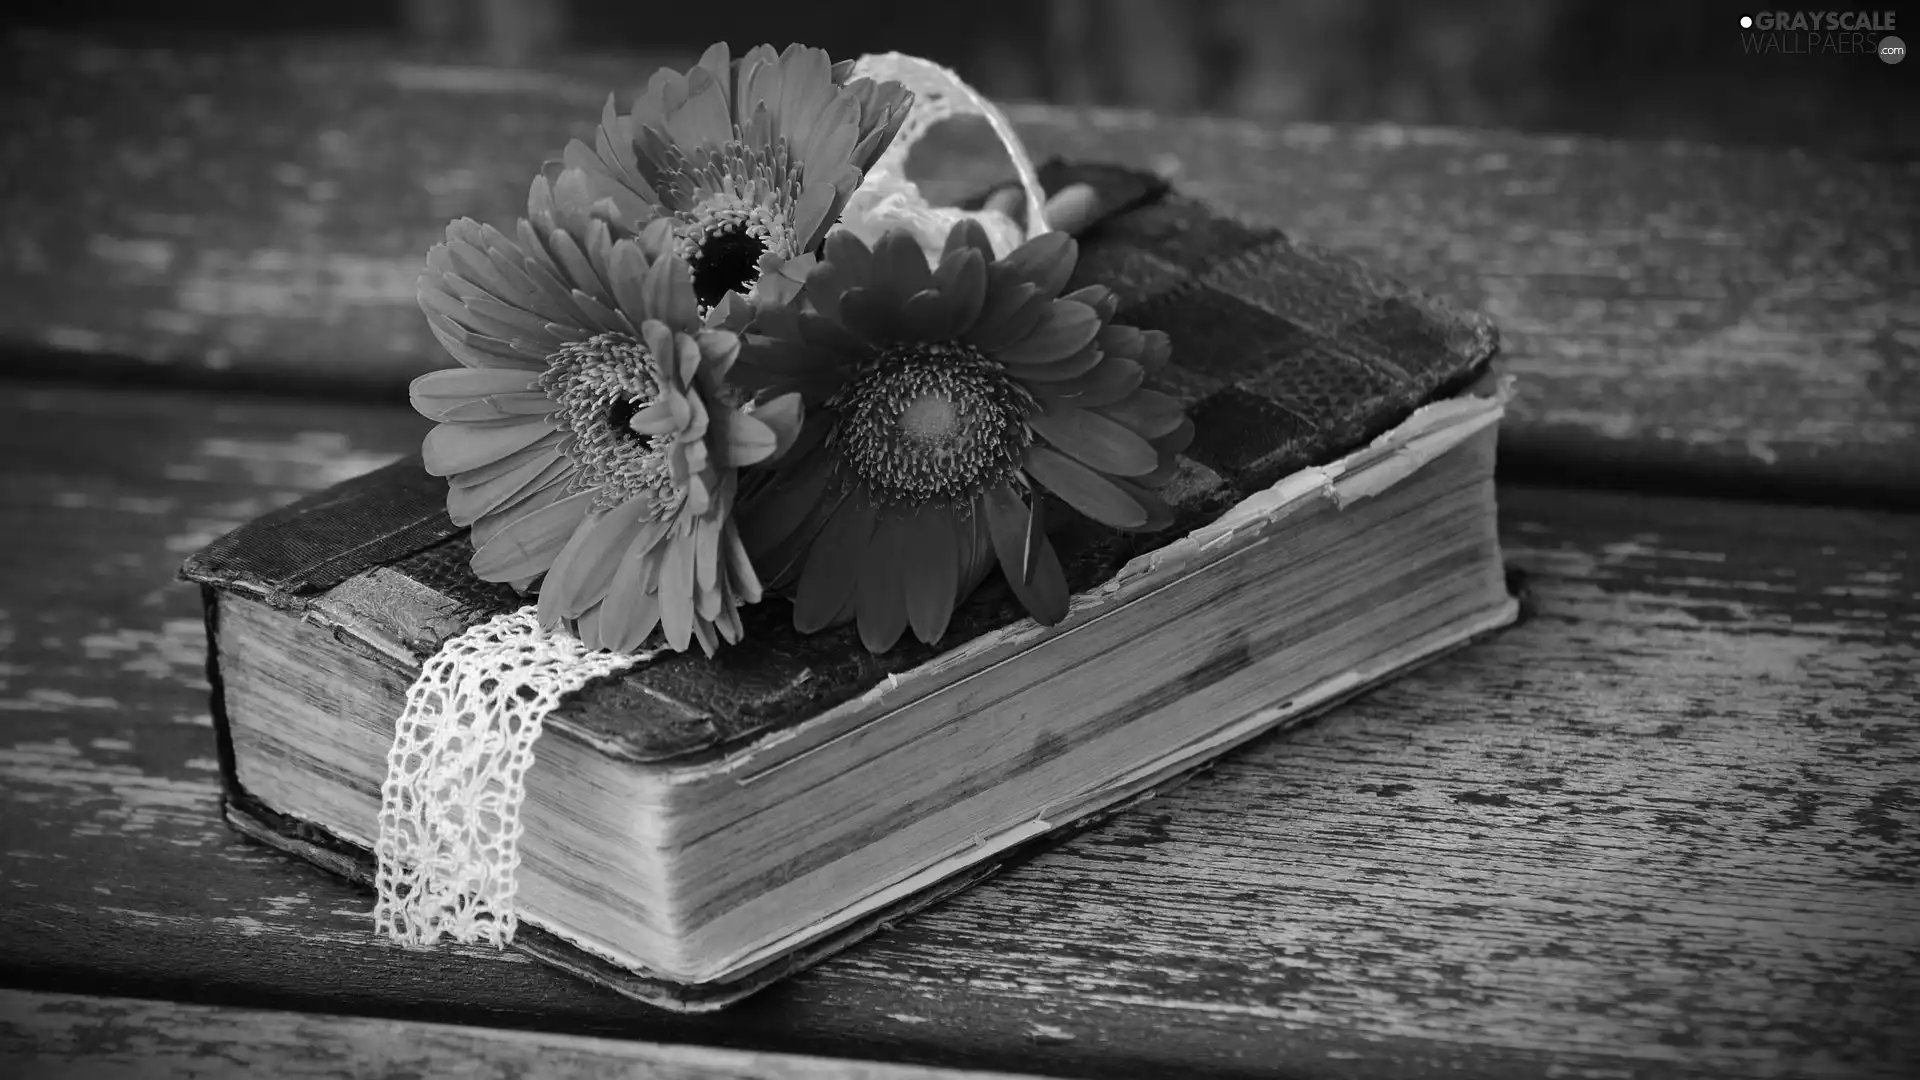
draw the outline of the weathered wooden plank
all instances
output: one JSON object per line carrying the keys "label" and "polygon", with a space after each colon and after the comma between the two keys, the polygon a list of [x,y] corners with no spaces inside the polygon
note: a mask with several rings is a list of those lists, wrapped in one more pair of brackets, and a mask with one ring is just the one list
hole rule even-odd
{"label": "weathered wooden plank", "polygon": [[223,1080],[358,1078],[385,1076],[463,1077],[472,1080],[558,1080],[617,1076],[648,1080],[1021,1080],[1016,1074],[910,1066],[864,1061],[388,1020],[77,995],[0,991],[0,1073],[24,1080]]}
{"label": "weathered wooden plank", "polygon": [[[1188,188],[1322,242],[1351,248],[1419,285],[1486,309],[1498,319],[1526,388],[1510,424],[1506,463],[1535,477],[1612,480],[1641,475],[1826,498],[1920,499],[1920,162],[1888,165],[1791,153],[1397,128],[1279,127],[1034,107],[1014,111],[1036,152],[1169,166]],[[408,376],[444,363],[413,303],[413,281],[425,249],[453,215],[505,222],[520,211],[531,170],[570,136],[587,134],[607,90],[635,86],[648,65],[586,60],[556,71],[503,73],[412,63],[399,53],[307,47],[195,55],[16,36],[4,54],[16,90],[0,101],[8,240],[0,249],[0,360],[40,370],[130,370],[228,382],[253,378],[395,393]]]}
{"label": "weathered wooden plank", "polygon": [[0,610],[6,667],[0,679],[0,980],[49,988],[481,1023],[751,1049],[1091,1076],[1538,1076],[1875,1076],[1920,1064],[1911,1018],[1920,989],[1920,517],[1503,487],[1504,531],[1513,563],[1532,574],[1540,611],[1530,622],[1340,710],[1314,728],[1256,744],[1190,785],[731,1011],[701,1018],[655,1014],[506,953],[403,951],[370,935],[368,896],[230,835],[219,821],[194,595],[166,581],[179,557],[224,525],[410,447],[425,423],[402,411],[19,386],[0,405]]}

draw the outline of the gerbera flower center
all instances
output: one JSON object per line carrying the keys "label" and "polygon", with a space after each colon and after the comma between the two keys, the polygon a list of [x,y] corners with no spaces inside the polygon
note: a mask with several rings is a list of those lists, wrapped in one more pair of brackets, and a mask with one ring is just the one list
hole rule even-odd
{"label": "gerbera flower center", "polygon": [[917,504],[938,501],[967,501],[1013,476],[1032,437],[1025,421],[1033,408],[1033,399],[994,362],[969,346],[948,343],[898,345],[870,364],[826,404],[841,417],[832,437],[841,456],[878,503]]}
{"label": "gerbera flower center", "polygon": [[671,434],[647,436],[633,430],[630,423],[636,413],[659,397],[659,388],[652,374],[652,356],[644,345],[621,334],[608,333],[564,345],[548,359],[548,367],[534,384],[559,406],[552,417],[557,427],[568,434],[562,450],[577,466],[569,490],[600,489],[592,503],[595,510],[610,509],[642,494],[653,499],[652,517],[663,520],[677,510],[686,493],[672,478],[669,457],[675,436]]}
{"label": "gerbera flower center", "polygon": [[731,193],[716,193],[682,215],[675,231],[677,253],[691,267],[695,297],[704,310],[718,304],[729,290],[748,294],[760,277],[759,261],[767,253],[784,259],[792,255],[791,231],[783,217],[765,203],[749,200]]}

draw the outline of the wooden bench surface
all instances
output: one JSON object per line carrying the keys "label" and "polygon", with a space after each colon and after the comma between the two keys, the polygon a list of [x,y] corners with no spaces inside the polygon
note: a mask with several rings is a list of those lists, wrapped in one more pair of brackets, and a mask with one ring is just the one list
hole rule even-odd
{"label": "wooden bench surface", "polygon": [[[1363,253],[1409,281],[1493,314],[1526,388],[1505,431],[1510,458],[1533,479],[1668,482],[1826,499],[1845,492],[1920,506],[1920,163],[1879,164],[1782,152],[1396,128],[1264,127],[1113,112],[1024,107],[1013,114],[1033,152],[1174,168],[1186,188],[1315,240]],[[388,394],[441,361],[413,297],[423,253],[457,215],[506,224],[523,211],[531,171],[573,137],[589,137],[610,87],[626,93],[652,69],[596,60],[514,76],[425,65],[367,47],[182,54],[19,35],[3,53],[19,91],[0,100],[0,145],[10,181],[0,192],[10,237],[0,249],[0,337],[17,365],[69,372],[83,356],[117,371],[171,367],[231,381],[248,373]]]}
{"label": "wooden bench surface", "polygon": [[[9,219],[0,270],[0,522],[0,985],[0,1074],[177,1075],[582,1074],[609,1069],[662,1077],[847,1075],[962,1079],[968,1069],[1085,1077],[1899,1076],[1920,1060],[1920,517],[1906,511],[1574,486],[1598,461],[1660,489],[1760,478],[1744,492],[1887,496],[1914,489],[1915,336],[1911,169],[1780,155],[1394,130],[1260,129],[1024,110],[1036,143],[1090,157],[1180,155],[1189,183],[1488,308],[1504,325],[1527,393],[1502,462],[1502,535],[1537,607],[1528,622],[1338,710],[1307,730],[1254,743],[1193,782],[732,1010],[701,1018],[656,1013],[507,952],[402,950],[371,934],[369,896],[232,834],[220,821],[197,595],[170,580],[183,555],[256,514],[414,449],[427,425],[400,403],[246,391],[239,375],[126,384],[112,354],[277,371],[357,363],[366,388],[436,364],[410,304],[412,268],[445,215],[511,213],[528,157],[598,108],[587,76],[529,76],[503,89],[467,73],[313,52],[300,63],[13,43],[11,58],[41,112],[5,100]],[[434,172],[385,174],[359,152],[381,145]],[[82,163],[141,172],[142,186],[87,178]]]}

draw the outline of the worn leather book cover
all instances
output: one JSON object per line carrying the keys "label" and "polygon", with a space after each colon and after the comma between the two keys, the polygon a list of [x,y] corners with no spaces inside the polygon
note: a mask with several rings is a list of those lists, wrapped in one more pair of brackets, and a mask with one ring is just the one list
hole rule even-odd
{"label": "worn leather book cover", "polygon": [[[1172,527],[1154,535],[1121,534],[1076,518],[1053,537],[1075,594],[1106,583],[1132,559],[1176,541],[1293,474],[1343,458],[1405,421],[1422,405],[1468,394],[1488,379],[1498,340],[1488,320],[1417,292],[1356,260],[1297,242],[1276,228],[1241,220],[1144,174],[1112,167],[1053,162],[1041,171],[1049,191],[1079,181],[1100,191],[1105,217],[1083,233],[1073,287],[1098,282],[1116,291],[1120,323],[1169,333],[1174,355],[1152,387],[1181,399],[1197,429],[1177,480],[1163,493],[1176,513]],[[331,488],[250,523],[191,557],[181,575],[203,586],[209,629],[209,675],[231,821],[243,831],[364,884],[372,881],[372,855],[321,828],[277,812],[249,794],[236,773],[218,647],[222,596],[245,597],[299,617],[335,589],[376,572],[403,577],[439,617],[386,627],[416,665],[454,633],[527,602],[505,585],[482,583],[468,569],[472,546],[445,515],[446,486],[412,457]],[[593,681],[571,696],[548,720],[613,757],[636,763],[675,763],[710,758],[841,705],[972,640],[1020,621],[1026,614],[996,575],[957,609],[945,639],[929,647],[909,638],[882,656],[867,652],[852,625],[807,636],[792,630],[789,604],[775,598],[743,610],[746,639],[711,658],[695,653],[662,656],[625,673]],[[1058,826],[730,981],[689,985],[612,964],[532,925],[523,925],[515,946],[635,997],[679,1008],[710,1007],[737,999],[1124,807],[1124,802]],[[1359,684],[1314,711],[1367,688]]]}

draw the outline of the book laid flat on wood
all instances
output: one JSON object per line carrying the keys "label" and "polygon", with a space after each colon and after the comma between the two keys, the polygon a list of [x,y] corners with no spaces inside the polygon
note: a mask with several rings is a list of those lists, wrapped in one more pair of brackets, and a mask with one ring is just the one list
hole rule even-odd
{"label": "book laid flat on wood", "polygon": [[[1056,163],[1042,172],[1048,188],[1090,182],[1113,212],[1083,235],[1075,282],[1108,285],[1120,298],[1119,322],[1170,333],[1174,359],[1153,379],[1186,406],[1197,431],[1165,496],[1174,525],[1154,535],[1122,534],[1080,519],[1054,533],[1074,599],[1059,625],[1035,624],[996,575],[961,606],[941,642],[869,654],[852,626],[801,636],[783,599],[744,608],[745,640],[710,657],[669,653],[586,684],[547,718],[522,813],[516,947],[634,997],[678,1009],[718,1008],[1179,780],[1244,741],[1300,721],[1515,618],[1495,531],[1494,450],[1504,400],[1492,327],[1353,261],[1221,213],[1140,173]],[[212,692],[231,822],[244,833],[369,884],[387,760],[408,686],[444,641],[526,601],[471,574],[468,534],[447,521],[445,484],[412,458],[339,485],[238,529],[190,559],[182,575],[204,586]]]}

